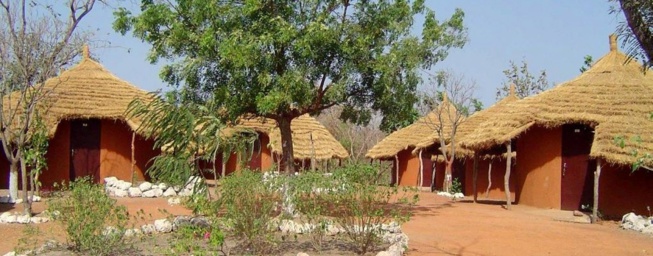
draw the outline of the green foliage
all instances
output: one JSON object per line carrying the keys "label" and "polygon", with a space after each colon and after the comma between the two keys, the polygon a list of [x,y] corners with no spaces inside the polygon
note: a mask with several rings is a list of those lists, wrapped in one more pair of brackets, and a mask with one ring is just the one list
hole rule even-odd
{"label": "green foliage", "polygon": [[615,144],[619,147],[623,149],[628,148],[626,147],[630,148],[630,155],[635,159],[631,166],[631,173],[641,168],[644,168],[649,170],[653,170],[649,165],[653,157],[650,152],[641,152],[635,147],[641,144],[643,139],[638,135],[632,136],[627,139],[623,135],[619,135],[614,137],[613,142]]}
{"label": "green foliage", "polygon": [[619,14],[623,13],[624,21],[620,22],[617,28],[617,32],[629,58],[642,60],[647,67],[653,66],[653,34],[652,30],[653,24],[653,2],[649,1],[631,0],[609,0],[612,2],[617,2],[616,6],[611,7],[610,13],[619,13],[618,17],[623,17]]}
{"label": "green foliage", "polygon": [[40,182],[38,178],[43,171],[47,169],[47,160],[45,156],[47,152],[49,144],[48,129],[41,116],[40,112],[37,110],[34,114],[33,127],[31,130],[31,134],[29,142],[23,149],[23,159],[22,159],[30,170],[30,179],[32,183],[32,189],[38,191],[40,187]]}
{"label": "green foliage", "polygon": [[453,194],[458,193],[462,193],[462,185],[458,178],[454,178],[452,182],[451,189],[450,193],[451,192]]}
{"label": "green foliage", "polygon": [[578,70],[582,73],[583,73],[588,70],[592,66],[593,62],[593,59],[591,55],[588,55],[584,56],[584,62],[582,67]]}
{"label": "green foliage", "polygon": [[509,94],[511,84],[515,84],[516,90],[516,96],[520,98],[524,98],[528,96],[533,95],[548,89],[551,85],[548,81],[546,71],[544,70],[540,71],[537,77],[536,77],[529,71],[527,62],[523,59],[521,66],[517,66],[514,61],[510,61],[510,67],[503,72],[507,80],[501,88],[497,88],[497,101],[505,97]]}
{"label": "green foliage", "polygon": [[335,222],[345,229],[348,237],[355,245],[359,254],[364,254],[381,242],[381,231],[379,227],[392,221],[400,224],[410,219],[411,215],[410,207],[417,203],[418,195],[414,188],[402,187],[403,188],[379,186],[377,182],[380,177],[377,166],[360,164],[345,166],[334,171],[332,178],[331,190],[325,193],[325,201],[331,203],[331,214]]}
{"label": "green foliage", "polygon": [[170,255],[217,255],[217,252],[222,251],[224,254],[224,241],[225,237],[222,231],[214,223],[209,227],[205,227],[194,225],[181,225],[173,234],[173,239],[171,239],[171,250]]}
{"label": "green foliage", "polygon": [[243,246],[259,253],[263,252],[271,246],[272,231],[268,226],[273,217],[278,216],[279,212],[276,206],[281,204],[281,199],[279,192],[281,187],[285,182],[282,177],[263,182],[263,175],[259,172],[244,169],[222,179],[222,189],[218,203],[225,212],[224,216],[229,222],[235,236],[243,241]]}
{"label": "green foliage", "polygon": [[[181,102],[217,102],[233,120],[244,113],[253,113],[273,118],[293,118],[305,113],[315,113],[337,104],[345,105],[342,117],[358,123],[368,122],[371,111],[379,111],[385,114],[381,126],[387,132],[412,122],[417,115],[412,107],[417,99],[413,94],[420,79],[419,69],[428,69],[446,57],[449,49],[462,47],[466,41],[466,30],[463,24],[464,12],[458,8],[448,20],[437,21],[435,11],[426,8],[423,1],[342,1],[338,0],[276,1],[270,0],[248,1],[236,4],[230,1],[159,1],[143,0],[140,13],[136,15],[125,9],[115,11],[114,29],[123,34],[132,31],[134,36],[151,44],[152,48],[149,58],[152,63],[165,58],[173,63],[164,66],[161,77],[171,85],[181,85],[182,95]],[[424,23],[420,25],[415,23],[416,16],[424,16]],[[417,27],[422,29],[416,34],[410,31]]]}
{"label": "green foliage", "polygon": [[120,252],[126,245],[123,237],[128,218],[128,213],[126,207],[116,205],[116,201],[107,196],[102,185],[95,184],[88,178],[82,178],[64,187],[48,202],[48,210],[50,217],[63,227],[73,250],[91,255],[112,255]]}

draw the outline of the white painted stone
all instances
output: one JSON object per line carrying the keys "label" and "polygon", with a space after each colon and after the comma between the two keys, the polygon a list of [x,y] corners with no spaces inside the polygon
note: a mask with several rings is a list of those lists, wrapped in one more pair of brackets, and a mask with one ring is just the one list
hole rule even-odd
{"label": "white painted stone", "polygon": [[337,226],[330,224],[331,225],[327,225],[325,234],[329,236],[334,236],[338,234],[340,231],[340,230]]}
{"label": "white painted stone", "polygon": [[642,233],[647,234],[653,234],[653,225],[650,225],[641,230]]}
{"label": "white painted stone", "polygon": [[164,191],[168,189],[170,187],[165,183],[160,183],[159,185],[158,183],[158,187],[163,190],[164,190]]}
{"label": "white painted stone", "polygon": [[142,183],[137,187],[143,192],[147,191],[151,189],[152,189],[152,183],[148,182],[144,182]]}
{"label": "white painted stone", "polygon": [[4,213],[0,214],[0,222],[1,222],[5,223],[8,217],[9,218],[12,214],[9,212],[2,212]]}
{"label": "white painted stone", "polygon": [[282,220],[280,225],[279,226],[279,230],[284,233],[296,232],[295,231],[295,227],[296,225],[294,221],[288,220]]}
{"label": "white painted stone", "polygon": [[27,215],[17,215],[16,218],[16,222],[21,224],[25,224],[30,223],[30,217]]}
{"label": "white painted stone", "polygon": [[464,194],[460,193],[455,193],[454,195],[453,193],[453,198],[456,199],[460,199],[464,198]]}
{"label": "white painted stone", "polygon": [[165,219],[159,219],[154,222],[155,229],[157,232],[166,233],[171,232],[172,230],[172,224],[169,220]]}
{"label": "white painted stone", "polygon": [[14,251],[10,251],[12,252],[9,252],[3,255],[4,256],[17,256],[17,253]]}
{"label": "white painted stone", "polygon": [[176,191],[171,187],[170,187],[168,188],[167,188],[163,194],[164,197],[168,197],[175,196],[177,195]]}
{"label": "white painted stone", "polygon": [[105,186],[111,186],[117,182],[118,180],[117,178],[112,176],[113,177],[108,177],[104,178]]}
{"label": "white painted stone", "polygon": [[401,256],[402,254],[396,251],[381,251],[377,253],[376,256]]}
{"label": "white painted stone", "polygon": [[142,191],[137,187],[131,187],[128,189],[128,193],[129,197],[141,197],[142,195]]}
{"label": "white painted stone", "polygon": [[177,205],[181,203],[181,202],[180,198],[176,197],[172,197],[167,200],[168,202],[168,204],[173,205]]}
{"label": "white painted stone", "polygon": [[159,186],[155,184],[153,184],[151,188],[152,189],[159,189]]}
{"label": "white painted stone", "polygon": [[134,229],[129,229],[125,230],[125,237],[130,237],[137,236],[143,233],[140,229],[132,228]]}
{"label": "white painted stone", "polygon": [[143,234],[153,234],[155,231],[156,230],[154,225],[150,224],[146,224],[141,227],[141,230]]}
{"label": "white painted stone", "polygon": [[309,254],[303,252],[299,252],[299,254],[298,252],[296,256],[309,256]]}
{"label": "white painted stone", "polygon": [[128,196],[128,192],[125,190],[115,190],[114,192],[114,196],[119,197],[126,197]]}
{"label": "white painted stone", "polygon": [[149,190],[144,192],[143,192],[142,196],[144,197],[151,198],[157,197],[155,195],[155,191],[153,190]]}
{"label": "white painted stone", "polygon": [[23,201],[23,199],[21,198],[17,199],[14,201],[14,204],[21,204]]}
{"label": "white painted stone", "polygon": [[132,185],[132,183],[124,181],[118,181],[115,187],[121,190],[125,190],[125,191],[131,187]]}
{"label": "white painted stone", "polygon": [[31,223],[35,223],[35,224],[48,222],[49,220],[48,218],[44,217],[31,217],[30,220]]}
{"label": "white painted stone", "polygon": [[162,190],[158,188],[154,189],[151,190],[154,191],[154,197],[162,197],[163,195],[163,190]]}

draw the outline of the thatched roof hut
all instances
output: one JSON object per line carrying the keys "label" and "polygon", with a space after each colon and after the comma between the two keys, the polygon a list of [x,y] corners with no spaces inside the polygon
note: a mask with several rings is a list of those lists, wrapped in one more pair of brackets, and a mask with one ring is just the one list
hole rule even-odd
{"label": "thatched roof hut", "polygon": [[[54,136],[59,123],[64,120],[97,118],[102,119],[123,120],[134,131],[138,132],[140,121],[127,117],[125,113],[131,101],[138,98],[148,102],[153,97],[145,91],[138,88],[128,82],[116,77],[99,63],[89,57],[88,46],[84,46],[82,60],[76,65],[69,69],[64,71],[58,76],[46,80],[41,91],[40,102],[38,106],[45,113],[42,117],[48,128],[50,137]],[[4,104],[16,105],[20,96],[20,92],[16,92],[5,97]]]}
{"label": "thatched roof hut", "polygon": [[[474,153],[467,149],[462,147],[460,142],[465,140],[465,137],[473,134],[474,130],[486,121],[491,119],[496,115],[505,111],[509,105],[507,105],[520,99],[515,94],[515,86],[511,84],[509,95],[504,98],[490,107],[475,113],[468,118],[467,118],[458,126],[456,134],[458,142],[456,142],[457,146],[457,150],[460,154],[460,156],[469,157]],[[424,149],[440,143],[437,133],[433,133],[428,136],[417,144],[413,152],[416,152],[422,149]],[[487,154],[482,156],[484,158],[489,158],[496,157],[496,155]],[[501,156],[505,158],[505,155]]]}
{"label": "thatched roof hut", "polygon": [[[325,127],[314,118],[306,114],[292,120],[291,124],[294,154],[294,158],[300,160],[314,158],[318,160],[333,159],[331,158],[342,159],[346,158],[350,155],[346,150]],[[278,154],[282,154],[281,139],[281,134],[275,120],[251,115],[247,115],[239,119],[237,124],[233,129],[246,128],[267,135],[270,139],[269,146],[273,153]],[[235,130],[223,132],[228,135]]]}
{"label": "thatched roof hut", "polygon": [[432,139],[437,142],[438,138],[435,129],[440,125],[440,118],[442,121],[442,125],[445,134],[450,134],[451,120],[447,115],[454,115],[455,108],[447,99],[445,94],[443,102],[435,109],[412,124],[396,131],[387,136],[368,151],[366,157],[374,159],[385,159],[394,158],[400,151],[415,147],[427,137],[433,135]]}
{"label": "thatched roof hut", "polygon": [[[461,142],[463,146],[479,150],[506,143],[515,138],[534,125],[551,128],[574,123],[586,124],[594,128],[595,135],[590,154],[591,158],[602,158],[608,162],[620,164],[632,164],[636,159],[632,154],[633,149],[642,152],[653,152],[653,122],[649,119],[653,111],[653,76],[645,73],[643,67],[636,60],[631,60],[617,49],[616,36],[610,36],[610,52],[598,60],[591,68],[575,78],[537,95],[509,103],[499,112],[495,113],[491,119],[487,120]],[[622,148],[615,143],[615,138],[620,136],[626,137],[626,147]],[[628,137],[640,136],[642,142],[633,142]]]}

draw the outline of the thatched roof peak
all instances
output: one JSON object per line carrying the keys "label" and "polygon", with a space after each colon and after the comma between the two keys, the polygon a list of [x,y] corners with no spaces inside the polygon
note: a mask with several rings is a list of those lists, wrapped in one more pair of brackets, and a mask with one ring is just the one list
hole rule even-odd
{"label": "thatched roof peak", "polygon": [[515,96],[516,94],[516,86],[513,82],[512,84],[511,82],[509,92],[509,96]]}
{"label": "thatched roof peak", "polygon": [[[653,121],[649,120],[650,113],[653,113],[653,76],[644,72],[644,67],[616,49],[616,36],[610,35],[611,50],[591,67],[577,77],[543,92],[514,102],[508,103],[504,111],[497,113],[490,119],[484,122],[462,142],[463,146],[478,150],[487,149],[507,142],[515,138],[533,126],[553,128],[566,124],[582,123],[595,128],[595,134],[590,157],[600,157],[610,163],[629,164],[636,160],[631,153],[633,149],[643,152],[653,152]],[[639,136],[644,140],[640,143],[627,143],[626,148],[619,148],[613,140],[619,136],[628,137]]]}
{"label": "thatched roof peak", "polygon": [[617,36],[615,34],[611,34],[609,37],[609,39],[610,51],[613,52],[618,51],[617,42]]}
{"label": "thatched roof peak", "polygon": [[82,58],[85,59],[89,59],[90,57],[90,53],[89,46],[86,44],[83,45],[82,54]]}

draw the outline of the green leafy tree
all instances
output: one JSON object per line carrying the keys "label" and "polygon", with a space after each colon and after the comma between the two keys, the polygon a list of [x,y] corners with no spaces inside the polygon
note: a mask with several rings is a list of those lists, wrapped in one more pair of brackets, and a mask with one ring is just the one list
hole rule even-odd
{"label": "green leafy tree", "polygon": [[589,69],[592,65],[594,61],[591,55],[587,55],[585,56],[584,57],[584,62],[582,67],[578,70],[582,73],[583,73]]}
{"label": "green leafy tree", "polygon": [[[420,80],[419,69],[428,69],[446,57],[450,48],[463,46],[466,41],[466,30],[463,25],[464,12],[458,8],[448,20],[438,21],[434,11],[424,7],[424,0],[408,1],[390,1],[309,0],[303,1],[256,0],[246,1],[182,0],[172,1],[142,0],[139,15],[122,8],[115,12],[114,29],[123,34],[132,31],[134,36],[152,45],[149,58],[152,63],[164,58],[172,63],[162,69],[162,78],[170,84],[180,86],[185,96],[181,101],[214,102],[231,121],[245,113],[251,113],[275,120],[281,131],[282,157],[280,164],[284,170],[291,171],[293,159],[292,135],[290,125],[293,119],[306,113],[316,113],[335,105],[343,105],[342,118],[357,123],[368,123],[373,111],[383,112],[382,129],[389,131],[413,121],[418,116],[413,106],[417,99],[414,92]],[[420,35],[411,34],[417,15],[425,16]]]}
{"label": "green leafy tree", "polygon": [[527,62],[523,59],[520,67],[514,61],[510,61],[510,67],[503,71],[506,79],[503,85],[497,89],[496,95],[496,99],[499,100],[507,96],[510,91],[510,84],[515,84],[516,94],[519,98],[524,98],[528,96],[533,95],[548,89],[551,85],[547,79],[547,75],[545,70],[540,71],[537,77],[536,77],[529,71]]}

